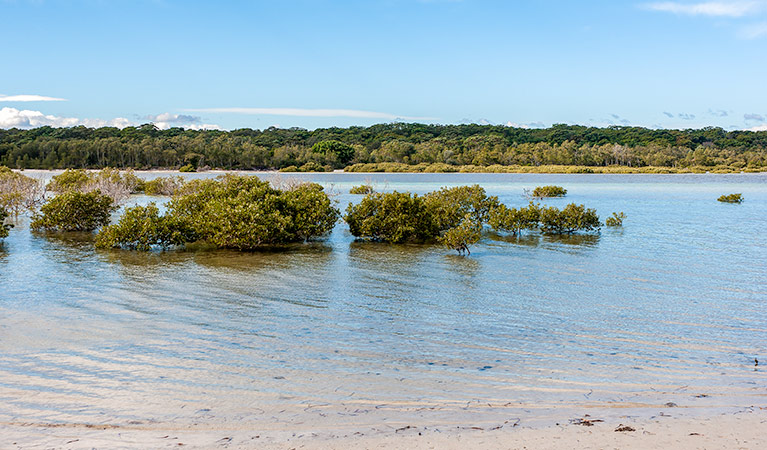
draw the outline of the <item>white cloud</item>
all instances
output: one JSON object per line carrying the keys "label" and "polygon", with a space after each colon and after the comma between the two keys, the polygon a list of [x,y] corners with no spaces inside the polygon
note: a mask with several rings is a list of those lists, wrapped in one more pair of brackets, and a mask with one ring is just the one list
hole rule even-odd
{"label": "white cloud", "polygon": [[120,128],[130,125],[131,123],[128,119],[119,117],[111,120],[93,119],[84,119],[51,115],[47,115],[39,111],[27,110],[21,110],[9,107],[3,107],[0,111],[0,128],[32,128],[44,126],[59,127],[71,127],[81,125],[92,127],[114,126]]}
{"label": "white cloud", "polygon": [[660,2],[645,4],[644,7],[651,10],[686,15],[697,15],[717,17],[741,17],[759,12],[763,10],[765,6],[765,1],[711,1],[709,2],[686,3],[678,2]]}
{"label": "white cloud", "polygon": [[286,116],[309,117],[345,117],[375,119],[398,120],[419,120],[430,121],[438,119],[431,117],[425,117],[403,116],[394,114],[379,112],[358,110],[338,109],[313,109],[291,108],[253,108],[227,107],[225,108],[209,108],[187,109],[183,111],[194,112],[221,113],[228,113],[258,115],[271,115]]}
{"label": "white cloud", "polygon": [[36,95],[26,94],[22,94],[20,95],[0,95],[0,102],[31,102],[54,101],[66,101],[66,99]]}
{"label": "white cloud", "polygon": [[747,129],[747,131],[767,131],[767,124],[763,124],[761,125]]}
{"label": "white cloud", "polygon": [[[21,110],[9,107],[3,107],[0,111],[0,128],[14,128],[27,129],[45,126],[58,127],[70,127],[83,125],[92,128],[97,128],[107,126],[121,128],[139,124],[124,117],[119,117],[108,120],[101,119],[66,117],[45,114],[39,111],[31,110]],[[201,123],[200,117],[166,113],[142,117],[142,123],[146,123],[147,119],[161,129],[167,129],[173,127],[181,127],[194,130],[219,130],[223,128],[215,124]]]}
{"label": "white cloud", "polygon": [[142,119],[148,120],[153,123],[160,129],[167,129],[173,127],[180,127],[195,130],[221,130],[220,126],[213,124],[208,124],[202,123],[202,118],[198,116],[168,113],[167,112],[156,115],[145,116]]}

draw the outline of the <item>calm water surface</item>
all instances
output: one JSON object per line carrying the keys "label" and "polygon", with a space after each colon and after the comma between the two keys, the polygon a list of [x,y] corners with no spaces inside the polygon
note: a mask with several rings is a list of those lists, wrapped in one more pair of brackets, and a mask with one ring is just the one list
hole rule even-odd
{"label": "calm water surface", "polygon": [[[548,200],[547,204],[585,203],[605,218],[615,210],[628,215],[624,229],[603,229],[601,234],[555,238],[531,234],[517,238],[489,235],[464,258],[436,246],[366,244],[355,242],[341,223],[327,241],[276,253],[241,253],[222,251],[143,253],[94,250],[89,236],[44,236],[31,234],[24,219],[0,247],[0,422],[105,423],[232,421],[284,416],[296,421],[314,407],[362,412],[378,407],[396,412],[428,407],[453,413],[472,403],[492,408],[510,405],[531,410],[560,407],[676,404],[704,409],[764,404],[767,392],[767,377],[753,362],[756,356],[767,362],[767,175],[729,175],[329,174],[281,175],[315,180],[338,194],[341,208],[361,197],[348,195],[348,188],[369,179],[381,190],[427,192],[443,186],[479,183],[510,206],[527,204],[522,189],[554,183],[568,188],[568,198]],[[718,195],[741,191],[746,200],[741,206],[717,203]],[[130,203],[164,200],[137,196]]]}

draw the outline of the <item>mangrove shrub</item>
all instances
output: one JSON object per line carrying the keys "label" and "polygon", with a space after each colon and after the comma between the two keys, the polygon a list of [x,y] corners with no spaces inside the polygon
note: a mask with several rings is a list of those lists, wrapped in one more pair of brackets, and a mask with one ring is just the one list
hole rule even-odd
{"label": "mangrove shrub", "polygon": [[41,180],[35,179],[13,171],[6,167],[0,165],[0,208],[4,208],[7,212],[16,215],[25,210],[33,210],[39,206],[45,200],[45,189],[44,184]]}
{"label": "mangrove shrub", "polygon": [[111,214],[116,208],[111,197],[104,195],[99,191],[94,191],[86,193],[71,191],[59,195],[49,200],[40,208],[40,212],[32,216],[31,228],[36,230],[57,231],[92,231],[109,223]]}
{"label": "mangrove shrub", "polygon": [[617,213],[613,212],[611,217],[608,217],[605,221],[605,225],[611,227],[621,227],[626,216],[623,212]]}
{"label": "mangrove shrub", "polygon": [[467,215],[480,229],[488,220],[490,211],[499,205],[498,197],[492,196],[487,196],[484,188],[478,185],[462,186],[450,188],[444,187],[439,190],[426,194],[424,200],[439,230],[444,231],[459,226]]}
{"label": "mangrove shrub", "polygon": [[355,186],[350,189],[350,194],[363,195],[371,194],[374,193],[374,189],[372,185],[370,184],[362,184],[364,185]]}
{"label": "mangrove shrub", "polygon": [[246,250],[255,249],[263,246],[276,245],[313,239],[327,235],[332,229],[340,213],[321,186],[313,183],[305,183],[288,190],[278,190],[255,177],[224,176],[214,180],[196,180],[186,184],[182,194],[174,197],[169,204],[169,214],[189,226],[198,238],[219,247]]}
{"label": "mangrove shrub", "polygon": [[471,253],[468,246],[476,243],[480,240],[482,228],[473,219],[468,213],[457,227],[451,228],[445,232],[439,237],[439,241],[448,248],[456,250],[460,254],[466,253],[469,254]]}
{"label": "mangrove shrub", "polygon": [[130,170],[122,172],[118,169],[106,168],[96,172],[89,172],[83,169],[67,169],[61,174],[53,177],[47,186],[48,190],[59,193],[65,193],[74,191],[84,193],[98,191],[110,197],[116,204],[124,201],[132,194],[143,192],[145,183]]}
{"label": "mangrove shrub", "polygon": [[601,224],[595,210],[584,206],[571,203],[561,210],[555,207],[542,208],[540,211],[540,229],[543,233],[550,234],[567,234],[579,231],[586,231],[599,230]]}
{"label": "mangrove shrub", "polygon": [[509,208],[502,204],[492,209],[489,214],[488,219],[489,225],[495,230],[507,232],[514,234],[519,234],[524,230],[531,230],[538,227],[540,218],[540,206],[531,201],[527,207],[513,208]]}
{"label": "mangrove shrub", "polygon": [[344,218],[348,225],[352,235],[358,238],[391,243],[420,242],[431,240],[439,236],[439,228],[432,215],[423,197],[409,193],[395,192],[389,193],[375,193],[367,195],[358,205],[349,204]]}
{"label": "mangrove shrub", "polygon": [[154,247],[166,249],[197,240],[196,236],[189,226],[172,215],[160,215],[159,210],[153,202],[146,206],[138,206],[127,208],[117,223],[105,227],[97,234],[95,244],[97,248],[121,248],[131,250],[149,251]]}
{"label": "mangrove shrub", "polygon": [[560,186],[550,185],[545,186],[539,186],[534,189],[531,195],[536,198],[559,197],[563,197],[567,194],[567,190]]}
{"label": "mangrove shrub", "polygon": [[742,203],[743,199],[742,194],[738,193],[732,193],[734,194],[724,195],[720,196],[717,200],[720,202],[731,203]]}
{"label": "mangrove shrub", "polygon": [[171,196],[177,193],[183,186],[185,182],[184,178],[180,176],[172,176],[168,177],[160,177],[144,182],[144,192],[146,195],[159,196]]}
{"label": "mangrove shrub", "polygon": [[14,226],[10,224],[5,224],[5,221],[9,215],[6,209],[0,207],[0,239],[7,237],[9,234],[9,230]]}

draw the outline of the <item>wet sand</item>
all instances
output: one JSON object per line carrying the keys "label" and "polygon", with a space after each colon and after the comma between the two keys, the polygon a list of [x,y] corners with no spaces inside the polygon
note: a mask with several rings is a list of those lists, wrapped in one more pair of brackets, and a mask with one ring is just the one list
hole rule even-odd
{"label": "wet sand", "polygon": [[16,422],[0,424],[0,448],[36,449],[41,448],[81,449],[102,448],[167,448],[306,449],[373,449],[396,448],[419,449],[524,449],[600,449],[605,448],[638,449],[658,448],[669,449],[759,449],[767,447],[767,407],[756,406],[717,414],[693,416],[662,411],[650,417],[619,416],[612,410],[589,410],[589,414],[572,417],[548,425],[522,417],[511,418],[495,424],[469,425],[453,421],[430,425],[412,425],[392,420],[368,428],[337,415],[335,425],[299,420],[289,425],[272,423],[224,424],[199,423],[176,426],[159,423],[131,423],[123,425],[64,424],[49,424]]}

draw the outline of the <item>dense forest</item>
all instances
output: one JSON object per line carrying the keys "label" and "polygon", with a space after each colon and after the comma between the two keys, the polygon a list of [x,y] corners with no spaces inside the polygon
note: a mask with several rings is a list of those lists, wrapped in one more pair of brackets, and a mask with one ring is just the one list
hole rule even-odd
{"label": "dense forest", "polygon": [[186,165],[227,169],[277,169],[294,167],[300,170],[328,170],[364,163],[397,163],[409,165],[486,166],[530,166],[557,165],[691,168],[728,168],[732,170],[756,170],[767,166],[767,132],[731,131],[715,128],[676,130],[617,127],[600,128],[572,125],[557,125],[544,129],[529,129],[488,125],[439,125],[392,123],[363,127],[317,129],[312,131],[299,128],[239,129],[231,131],[199,131],[176,128],[161,130],[150,124],[120,129],[111,127],[95,128],[82,127],[60,128],[43,127],[27,130],[14,129],[0,130],[0,164],[13,168],[59,169],[64,168],[177,168]]}

